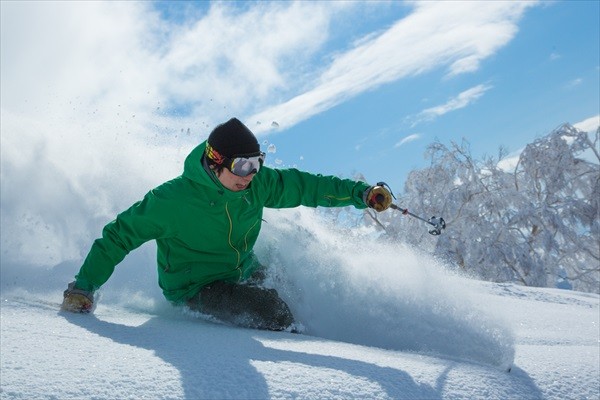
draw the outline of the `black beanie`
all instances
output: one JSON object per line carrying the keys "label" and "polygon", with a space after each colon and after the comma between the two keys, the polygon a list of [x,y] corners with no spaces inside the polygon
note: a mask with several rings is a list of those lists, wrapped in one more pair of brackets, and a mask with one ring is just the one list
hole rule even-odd
{"label": "black beanie", "polygon": [[260,152],[260,146],[254,134],[240,121],[235,117],[230,120],[215,127],[208,138],[208,143],[222,155],[228,158],[245,155],[245,156],[254,155]]}

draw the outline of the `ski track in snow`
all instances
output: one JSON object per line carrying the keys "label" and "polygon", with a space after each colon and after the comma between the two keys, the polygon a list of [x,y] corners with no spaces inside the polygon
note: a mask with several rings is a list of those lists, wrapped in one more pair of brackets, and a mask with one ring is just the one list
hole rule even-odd
{"label": "ski track in snow", "polygon": [[[280,290],[306,331],[304,335],[249,330],[216,323],[166,303],[156,286],[152,245],[130,255],[100,292],[94,315],[76,315],[57,311],[63,289],[78,267],[76,263],[65,263],[49,268],[2,264],[0,399],[155,399],[357,398],[382,399],[409,398],[420,399],[470,398],[483,399],[596,399],[600,397],[599,300],[597,295],[553,289],[538,289],[468,280],[452,273],[440,262],[400,245],[383,244],[368,239],[372,232],[348,232],[333,229],[305,210],[266,212],[267,223],[256,250],[259,257],[270,269],[268,284]],[[510,373],[505,372],[507,365],[514,365]]]}

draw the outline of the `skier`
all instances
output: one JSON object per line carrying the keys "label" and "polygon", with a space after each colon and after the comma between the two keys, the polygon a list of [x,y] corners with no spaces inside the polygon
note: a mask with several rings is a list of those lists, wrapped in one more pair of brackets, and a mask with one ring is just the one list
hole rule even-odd
{"label": "skier", "polygon": [[149,240],[156,240],[157,246],[158,281],[166,299],[175,304],[187,304],[190,308],[234,324],[257,329],[282,330],[289,328],[294,321],[291,311],[275,290],[260,286],[265,271],[252,251],[262,224],[263,208],[289,208],[301,205],[312,207],[339,207],[351,205],[359,209],[370,207],[378,211],[386,210],[392,202],[391,192],[382,184],[371,186],[363,182],[312,174],[294,169],[273,169],[263,165],[265,157],[254,134],[239,119],[234,118],[215,127],[206,141],[197,146],[186,158],[183,174],[155,188],[105,226],[101,238],[95,240],[81,268],[64,293],[63,311],[91,313],[94,303],[94,292],[108,280],[117,264],[130,252]]}

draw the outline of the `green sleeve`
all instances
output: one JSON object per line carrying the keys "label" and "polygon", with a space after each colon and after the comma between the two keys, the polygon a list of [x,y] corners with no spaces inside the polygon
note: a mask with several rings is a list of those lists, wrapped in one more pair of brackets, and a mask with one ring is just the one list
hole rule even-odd
{"label": "green sleeve", "polygon": [[142,201],[136,203],[116,217],[116,219],[106,225],[103,230],[102,237],[95,240],[79,272],[76,276],[76,287],[83,290],[94,291],[104,284],[110,277],[114,271],[116,265],[122,261],[128,253],[150,240],[159,238],[168,235],[166,220],[168,216],[163,203],[150,191]]}
{"label": "green sleeve", "polygon": [[268,197],[264,203],[267,208],[290,208],[302,205],[310,207],[334,207],[353,206],[359,209],[367,208],[362,198],[364,191],[370,186],[366,183],[349,179],[343,179],[333,176],[326,176],[300,171],[296,169],[279,169],[264,168],[257,176],[264,173],[259,182],[265,186],[261,189],[268,193]]}

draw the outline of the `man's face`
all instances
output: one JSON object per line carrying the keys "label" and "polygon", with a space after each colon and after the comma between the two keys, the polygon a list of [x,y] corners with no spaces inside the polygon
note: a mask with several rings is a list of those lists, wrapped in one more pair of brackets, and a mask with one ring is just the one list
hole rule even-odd
{"label": "man's face", "polygon": [[256,173],[253,173],[245,177],[241,177],[234,174],[230,172],[227,168],[223,168],[221,173],[217,176],[219,180],[225,188],[235,192],[245,190],[248,186],[252,180]]}

